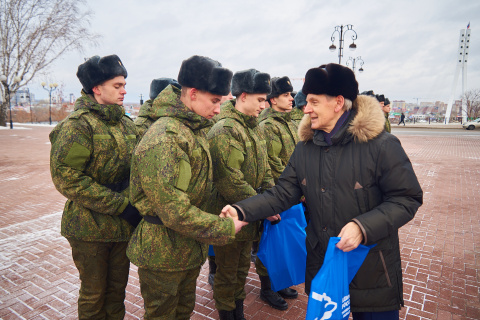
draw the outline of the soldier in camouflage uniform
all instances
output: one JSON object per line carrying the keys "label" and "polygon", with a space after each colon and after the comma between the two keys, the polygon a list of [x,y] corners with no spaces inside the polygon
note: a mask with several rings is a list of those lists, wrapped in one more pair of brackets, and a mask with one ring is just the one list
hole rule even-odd
{"label": "soldier in camouflage uniform", "polygon": [[78,308],[79,319],[123,319],[125,314],[124,300],[129,270],[129,261],[126,255],[126,248],[132,232],[142,217],[129,201],[128,186],[130,171],[131,156],[137,141],[137,134],[133,121],[124,114],[123,103],[127,72],[117,55],[102,57],[94,56],[78,67],[77,75],[83,87],[81,97],[76,100],[74,112],[56,126],[50,134],[51,147],[50,166],[52,179],[58,191],[68,199],[62,216],[61,233],[69,242],[72,248],[72,256],[80,275],[81,284],[79,293]]}
{"label": "soldier in camouflage uniform", "polygon": [[[214,194],[217,210],[220,211],[226,204],[253,196],[262,190],[272,187],[274,183],[269,165],[265,139],[261,130],[258,126],[257,117],[264,108],[267,95],[271,90],[269,75],[252,69],[235,73],[232,82],[232,94],[237,98],[228,101],[223,104],[217,123],[213,126],[208,135],[214,168]],[[254,223],[245,227],[236,236],[235,243],[224,246],[214,246],[217,269],[214,281],[214,298],[221,319],[244,319],[243,312],[243,302],[246,296],[244,287],[250,264],[250,256],[252,241],[258,239],[259,229],[259,223]]]}
{"label": "soldier in camouflage uniform", "polygon": [[159,104],[154,101],[158,94],[163,90],[169,85],[173,85],[179,89],[181,89],[180,85],[175,79],[167,78],[160,78],[152,80],[150,87],[150,91],[149,98],[141,107],[138,116],[134,122],[141,138],[145,134],[146,130],[159,118],[158,112]]}
{"label": "soldier in camouflage uniform", "polygon": [[[286,166],[298,140],[297,127],[291,116],[293,100],[291,93],[293,89],[289,78],[285,76],[280,78],[276,77],[272,78],[272,92],[268,95],[267,100],[269,100],[271,107],[265,110],[260,114],[259,121],[259,125],[264,131],[267,143],[269,163],[275,183],[276,183]],[[272,307],[281,310],[286,310],[288,305],[284,298],[293,299],[298,296],[298,292],[294,289],[286,288],[281,290],[277,293],[271,289],[270,279],[267,270],[258,258],[255,263],[256,265],[256,271],[261,281],[261,286],[260,297]]]}
{"label": "soldier in camouflage uniform", "polygon": [[131,201],[138,209],[144,218],[135,231],[128,246],[127,255],[138,268],[141,292],[144,299],[145,319],[189,319],[195,305],[196,280],[207,255],[208,244],[222,245],[233,242],[236,232],[243,226],[230,218],[219,218],[220,209],[216,215],[203,211],[207,206],[212,186],[213,170],[209,147],[204,129],[211,125],[210,120],[214,115],[219,113],[221,96],[228,93],[232,74],[230,70],[221,67],[220,63],[209,58],[196,56],[183,61],[177,81],[183,86],[181,90],[169,84],[155,99],[158,119],[148,130],[135,150],[132,160],[132,170],[130,184]]}
{"label": "soldier in camouflage uniform", "polygon": [[304,115],[304,110],[307,103],[306,101],[306,97],[301,90],[295,94],[294,101],[294,107],[291,113],[292,120],[294,121],[296,127],[296,131],[298,131],[298,127]]}

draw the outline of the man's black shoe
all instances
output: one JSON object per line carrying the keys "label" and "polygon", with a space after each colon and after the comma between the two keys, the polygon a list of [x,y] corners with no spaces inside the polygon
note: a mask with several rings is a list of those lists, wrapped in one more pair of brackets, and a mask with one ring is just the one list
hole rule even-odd
{"label": "man's black shoe", "polygon": [[286,288],[279,291],[277,292],[285,299],[296,299],[298,296],[298,292],[295,290],[290,288]]}
{"label": "man's black shoe", "polygon": [[268,290],[261,290],[260,293],[260,298],[267,303],[273,308],[280,310],[284,310],[288,309],[288,305],[286,301],[276,292],[270,289],[266,289]]}

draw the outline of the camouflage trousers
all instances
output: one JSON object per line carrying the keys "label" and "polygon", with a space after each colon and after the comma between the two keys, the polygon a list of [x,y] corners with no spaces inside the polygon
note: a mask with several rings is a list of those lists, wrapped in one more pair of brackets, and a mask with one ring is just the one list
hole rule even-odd
{"label": "camouflage trousers", "polygon": [[217,269],[214,280],[214,297],[217,310],[221,310],[230,311],[236,309],[235,301],[245,299],[246,295],[244,288],[250,265],[252,241],[234,241],[233,243],[223,246],[214,246],[215,257],[215,261],[217,265]]}
{"label": "camouflage trousers", "polygon": [[[257,259],[255,261],[255,265],[256,273],[260,276],[268,276],[268,272],[266,268],[257,255]],[[261,238],[261,233],[260,236]],[[260,243],[259,244],[260,246]]]}
{"label": "camouflage trousers", "polygon": [[196,281],[200,272],[200,267],[183,271],[172,272],[153,270],[142,268],[138,268],[141,292],[144,302],[145,315],[144,319],[150,320],[157,319],[189,319],[195,306],[196,290]]}
{"label": "camouflage trousers", "polygon": [[81,283],[78,301],[78,315],[80,320],[85,319],[124,319],[125,313],[125,291],[128,281],[130,262],[126,255],[126,249],[129,242],[89,242],[72,239],[67,239],[72,247],[72,256],[75,264],[79,272]]}

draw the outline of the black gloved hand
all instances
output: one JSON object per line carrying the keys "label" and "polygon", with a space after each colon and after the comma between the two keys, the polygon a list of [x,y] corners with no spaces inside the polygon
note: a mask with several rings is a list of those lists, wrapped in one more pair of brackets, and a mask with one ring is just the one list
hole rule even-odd
{"label": "black gloved hand", "polygon": [[118,216],[125,220],[131,225],[135,227],[139,224],[142,219],[142,217],[137,209],[129,203],[122,213]]}

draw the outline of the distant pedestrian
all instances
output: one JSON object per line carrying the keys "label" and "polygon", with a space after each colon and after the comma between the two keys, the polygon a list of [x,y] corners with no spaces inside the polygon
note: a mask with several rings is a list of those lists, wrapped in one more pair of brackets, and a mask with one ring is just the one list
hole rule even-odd
{"label": "distant pedestrian", "polygon": [[58,191],[68,199],[62,216],[61,233],[70,243],[74,262],[79,272],[81,282],[78,301],[78,319],[123,319],[125,315],[125,290],[128,280],[130,262],[126,255],[127,244],[135,227],[141,219],[139,213],[130,203],[128,192],[131,158],[137,139],[137,131],[132,120],[126,116],[123,108],[127,71],[117,55],[101,57],[95,56],[89,59],[78,67],[77,75],[83,87],[80,98],[76,99],[74,112],[56,126],[50,134],[51,147],[50,164],[52,180]]}
{"label": "distant pedestrian", "polygon": [[402,122],[403,123],[405,127],[405,120],[404,122],[405,118],[405,114],[403,112],[401,113],[400,122],[398,124],[399,126]]}

